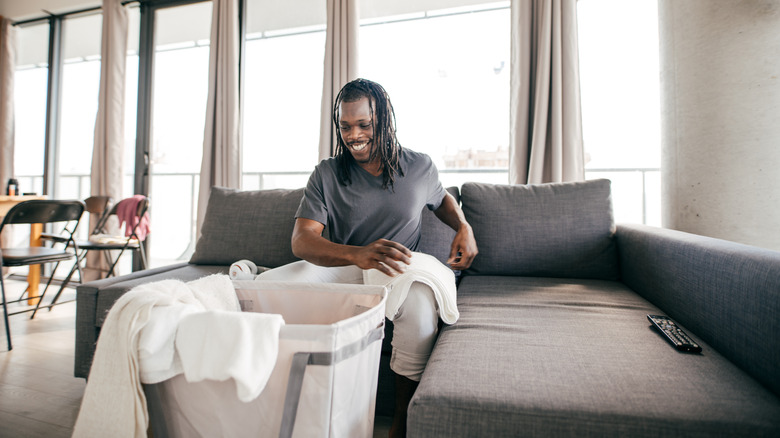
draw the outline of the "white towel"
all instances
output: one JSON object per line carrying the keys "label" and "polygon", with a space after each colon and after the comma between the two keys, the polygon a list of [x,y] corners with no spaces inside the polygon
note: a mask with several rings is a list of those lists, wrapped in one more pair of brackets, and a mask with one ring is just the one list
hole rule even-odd
{"label": "white towel", "polygon": [[208,380],[224,381],[231,378],[235,381],[238,398],[245,403],[255,399],[265,387],[277,360],[280,330],[284,322],[281,315],[246,312],[244,313],[213,310],[189,314],[181,319],[176,338],[176,349],[180,358],[185,378],[189,382]]}
{"label": "white towel", "polygon": [[172,305],[154,307],[148,322],[140,331],[138,346],[141,383],[152,384],[162,382],[184,372],[179,359],[175,353],[174,342],[179,323],[182,318],[191,313],[208,309],[215,310],[223,310],[236,312],[240,311],[238,300],[232,282],[228,276],[216,274],[185,283],[193,297],[197,301],[197,305],[193,304],[176,303]]}
{"label": "white towel", "polygon": [[[90,374],[73,434],[74,437],[108,436],[117,437],[145,437],[149,421],[145,395],[141,387],[142,375],[154,380],[176,373],[177,366],[174,350],[174,334],[180,318],[194,311],[202,311],[207,308],[238,309],[238,303],[232,283],[226,275],[215,275],[185,284],[177,280],[165,280],[137,286],[119,298],[110,311],[101,329]],[[144,357],[143,365],[139,357]]]}
{"label": "white towel", "polygon": [[403,303],[413,282],[420,282],[432,287],[437,304],[440,318],[447,324],[454,324],[460,316],[457,307],[457,296],[454,272],[434,257],[425,253],[413,252],[411,262],[406,268],[405,272],[392,277],[387,275],[376,269],[364,270],[364,284],[386,286],[390,290],[386,303],[386,317],[392,321]]}
{"label": "white towel", "polygon": [[181,304],[170,306],[157,306],[152,309],[150,317],[147,323],[141,330],[139,335],[138,352],[140,379],[142,383],[151,384],[158,383],[169,379],[183,372],[179,358],[175,353],[175,336],[181,318],[191,313],[204,310],[202,306]]}

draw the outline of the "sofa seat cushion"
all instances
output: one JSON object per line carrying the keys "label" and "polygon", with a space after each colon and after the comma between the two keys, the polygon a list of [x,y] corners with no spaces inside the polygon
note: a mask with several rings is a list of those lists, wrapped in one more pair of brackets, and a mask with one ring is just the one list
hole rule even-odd
{"label": "sofa seat cushion", "polygon": [[704,343],[702,354],[678,353],[650,327],[646,314],[660,311],[621,283],[613,281],[494,276],[465,276],[459,286],[460,321],[443,329],[409,408],[409,437],[484,437],[527,435],[560,436],[780,436],[780,399]]}
{"label": "sofa seat cushion", "polygon": [[97,298],[96,321],[96,327],[102,327],[103,323],[106,318],[109,311],[115,302],[125,293],[136,286],[162,280],[178,280],[186,282],[195,280],[209,275],[218,274],[228,274],[229,266],[183,264],[176,268],[162,272],[115,283],[107,287],[100,289]]}

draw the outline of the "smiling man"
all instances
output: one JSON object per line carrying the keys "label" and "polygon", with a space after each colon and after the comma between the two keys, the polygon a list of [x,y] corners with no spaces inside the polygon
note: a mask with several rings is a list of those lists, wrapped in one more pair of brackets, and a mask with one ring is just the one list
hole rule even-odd
{"label": "smiling man", "polygon": [[[357,79],[344,86],[334,104],[333,121],[339,133],[335,156],[319,163],[311,175],[298,210],[292,238],[292,248],[295,255],[303,260],[265,272],[257,279],[362,284],[364,270],[376,269],[391,277],[404,272],[420,242],[423,206],[433,210],[438,218],[456,231],[447,263],[454,271],[468,268],[478,252],[472,230],[455,199],[446,192],[438,178],[438,171],[429,156],[401,147],[395,135],[395,117],[392,105],[384,88],[372,81]],[[392,318],[394,322],[393,345],[390,367],[396,374],[396,412],[390,432],[390,436],[404,436],[408,404],[420,379],[435,342],[438,328],[436,293],[426,284],[414,282],[401,306]],[[330,241],[321,235],[326,225],[329,229]]]}

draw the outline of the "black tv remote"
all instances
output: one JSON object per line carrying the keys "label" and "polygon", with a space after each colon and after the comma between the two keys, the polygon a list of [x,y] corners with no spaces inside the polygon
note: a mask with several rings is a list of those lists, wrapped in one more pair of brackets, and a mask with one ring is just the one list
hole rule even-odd
{"label": "black tv remote", "polygon": [[666,316],[648,314],[647,317],[654,327],[662,333],[665,337],[678,351],[696,353],[701,352],[702,348],[691,339],[683,330],[679,328],[675,322]]}

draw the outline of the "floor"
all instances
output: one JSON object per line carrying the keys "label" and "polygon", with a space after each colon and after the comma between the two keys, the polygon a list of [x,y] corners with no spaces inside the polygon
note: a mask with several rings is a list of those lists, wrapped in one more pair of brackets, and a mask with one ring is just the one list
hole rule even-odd
{"label": "floor", "polygon": [[[0,344],[0,437],[44,437],[49,438],[70,437],[86,384],[84,379],[73,377],[74,343],[75,331],[74,327],[76,302],[56,306],[51,312],[45,310],[38,313],[32,321],[26,313],[9,317],[14,350],[8,351],[5,339],[5,328],[0,317],[0,324],[2,336]],[[6,296],[12,300],[20,296],[27,283],[6,279]],[[390,418],[377,417],[373,437],[387,437]],[[60,300],[73,299],[76,291],[68,290]]]}

